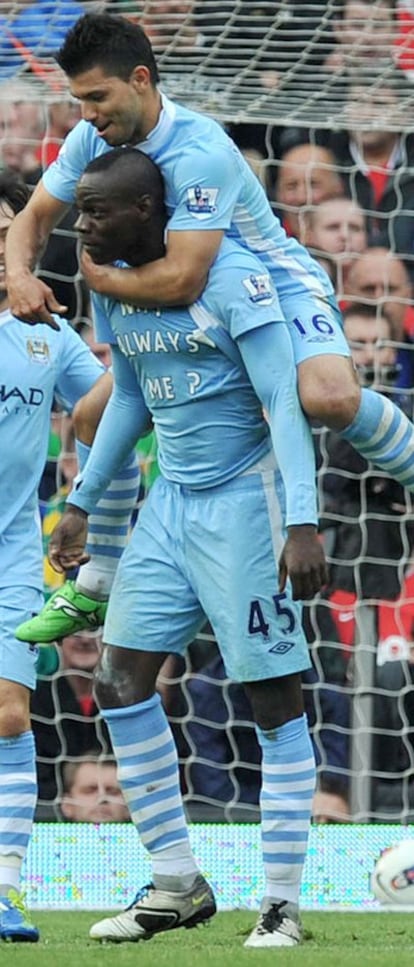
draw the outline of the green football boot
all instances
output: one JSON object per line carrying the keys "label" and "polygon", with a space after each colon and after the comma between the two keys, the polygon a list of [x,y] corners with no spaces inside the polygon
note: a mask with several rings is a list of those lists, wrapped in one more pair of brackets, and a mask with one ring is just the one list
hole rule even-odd
{"label": "green football boot", "polygon": [[15,635],[18,640],[32,642],[39,644],[46,644],[83,630],[94,631],[103,625],[107,608],[107,601],[98,601],[76,590],[75,581],[66,581],[50,598],[40,613],[29,620],[20,624],[16,630]]}

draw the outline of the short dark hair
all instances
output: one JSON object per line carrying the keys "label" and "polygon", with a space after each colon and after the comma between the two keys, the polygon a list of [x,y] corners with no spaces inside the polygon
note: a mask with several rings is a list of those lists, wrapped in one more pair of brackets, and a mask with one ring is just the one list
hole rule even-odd
{"label": "short dark hair", "polygon": [[[128,191],[128,185],[132,180],[135,185],[135,195],[149,193],[158,209],[164,206],[164,183],[158,166],[144,153],[138,149],[131,147],[117,147],[97,157],[90,162],[85,169],[84,174],[105,172],[109,172],[114,176],[120,176],[120,183],[121,189],[125,184],[125,190]],[[121,181],[123,174],[127,177]]]}
{"label": "short dark hair", "polygon": [[366,319],[377,319],[379,316],[387,321],[392,335],[393,327],[392,321],[387,310],[384,305],[379,305],[360,301],[362,302],[350,302],[342,311],[342,315],[344,322],[351,316],[358,315]]}
{"label": "short dark hair", "polygon": [[30,191],[27,185],[19,174],[13,170],[8,168],[0,169],[0,206],[7,204],[16,216],[26,205],[30,195]]}
{"label": "short dark hair", "polygon": [[80,17],[68,32],[62,45],[55,55],[56,62],[70,78],[98,66],[101,67],[108,76],[112,73],[123,80],[128,80],[136,65],[144,65],[149,69],[151,82],[155,87],[159,79],[158,71],[150,42],[143,29],[123,16],[100,13],[89,13]]}

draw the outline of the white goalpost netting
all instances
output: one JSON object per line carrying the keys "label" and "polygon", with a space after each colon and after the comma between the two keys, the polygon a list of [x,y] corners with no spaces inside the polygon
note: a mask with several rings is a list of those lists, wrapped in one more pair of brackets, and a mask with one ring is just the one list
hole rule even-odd
{"label": "white goalpost netting", "polygon": [[[408,204],[404,186],[414,177],[410,140],[414,127],[414,3],[372,2],[372,19],[344,27],[342,5],[335,0],[311,3],[216,0],[197,2],[62,2],[27,5],[32,17],[30,30],[19,32],[19,4],[0,2],[0,162],[20,169],[30,183],[37,168],[48,163],[46,143],[51,132],[51,105],[68,100],[64,78],[55,68],[52,53],[78,12],[106,10],[139,19],[152,39],[164,90],[171,96],[228,124],[263,180],[273,204],[283,219],[298,215],[300,230],[306,222],[305,210],[316,209],[314,174],[317,163],[324,182],[333,173],[344,179],[348,195],[358,202],[358,162],[329,157],[304,164],[305,198],[299,203],[277,197],[285,149],[309,140],[311,147],[335,147],[335,137],[352,123],[353,130],[402,131],[400,168],[391,210],[379,212],[377,226],[386,226],[390,260],[401,255],[408,268],[414,253],[398,246],[397,220],[414,218],[414,201]],[[414,816],[414,696],[413,686],[414,590],[410,497],[389,488],[385,475],[349,464],[333,466],[329,434],[315,427],[323,536],[331,571],[330,591],[305,609],[305,623],[314,670],[304,677],[304,690],[320,777],[323,788],[348,795],[354,820],[412,821]],[[242,689],[227,680],[208,626],[191,649],[185,667],[169,664],[159,682],[179,748],[183,792],[190,816],[196,819],[257,820],[260,758],[251,717]],[[53,818],[62,792],[62,763],[74,757],[74,722],[84,751],[95,745],[103,757],[108,753],[107,738],[94,705],[62,707],[72,671],[60,668],[42,679],[51,702],[33,713],[35,730],[44,737],[38,767],[51,781],[39,804],[39,816]],[[55,236],[68,245],[43,263],[43,274],[53,286],[68,286],[72,320],[87,319],[88,303],[74,257],[72,224],[61,224]],[[391,279],[384,281],[383,293],[369,292],[362,301],[380,309],[391,302],[407,313],[413,300],[410,286],[397,292]],[[393,332],[395,350],[405,352],[404,367],[412,370],[408,328]],[[361,297],[341,291],[341,254],[327,253],[337,272],[339,300],[361,303]],[[49,494],[62,483],[62,462],[57,455],[59,440],[49,462],[53,481]],[[92,671],[81,667],[76,673],[87,687],[79,690],[88,695]],[[350,536],[348,558],[339,552],[338,536]],[[412,412],[412,383],[405,383],[405,406]],[[155,458],[152,452],[141,455],[146,472]],[[361,207],[372,223],[375,209]],[[332,493],[344,494],[348,486],[349,493],[332,503]],[[42,7],[49,10],[40,33]],[[54,427],[60,437],[58,416]]]}
{"label": "white goalpost netting", "polygon": [[[384,14],[382,0],[369,0],[373,12],[368,16],[358,8],[344,26],[342,0],[323,0],[301,3],[296,0],[182,0],[113,0],[108,2],[65,0],[24,5],[24,15],[18,3],[0,1],[0,80],[30,73],[34,91],[45,82],[52,92],[57,80],[53,54],[79,13],[104,11],[125,15],[142,24],[152,41],[164,87],[167,92],[194,107],[213,114],[223,121],[247,123],[313,125],[328,128],[340,128],[344,119],[344,87],[349,69],[357,67],[365,71],[366,86],[375,93],[378,87],[379,69],[384,80],[393,74],[396,65],[401,71],[401,89],[407,93],[404,80],[414,74],[414,10],[412,0],[385,0],[385,8],[395,8],[394,17]],[[413,97],[410,93],[406,105],[406,122],[413,109]],[[399,122],[390,114],[388,122],[391,126]]]}

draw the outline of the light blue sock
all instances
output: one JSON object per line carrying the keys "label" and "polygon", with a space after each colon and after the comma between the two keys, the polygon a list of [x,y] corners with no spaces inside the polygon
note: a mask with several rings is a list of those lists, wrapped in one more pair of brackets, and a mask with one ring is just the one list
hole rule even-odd
{"label": "light blue sock", "polygon": [[180,789],[177,751],[168,722],[161,704],[160,696],[156,694],[146,701],[126,708],[112,709],[102,709],[102,715],[107,723],[118,764],[118,776],[130,813],[143,845],[151,855],[155,886],[159,876],[172,878],[170,888],[187,889],[193,880],[198,868],[191,849]]}
{"label": "light blue sock", "polygon": [[11,888],[20,890],[20,874],[22,863],[26,855],[32,829],[37,796],[37,783],[35,759],[35,747],[33,733],[29,731],[16,737],[0,738],[0,893],[4,895]]}
{"label": "light blue sock", "polygon": [[[136,505],[139,486],[139,468],[136,453],[133,451],[97,505],[93,514],[88,517],[88,538],[86,550],[91,557],[90,561],[79,569],[76,585],[78,590],[99,600],[104,600],[108,597],[119,560],[128,540],[131,517]],[[90,447],[76,440],[79,469],[83,468],[89,455]]]}
{"label": "light blue sock", "polygon": [[372,390],[362,388],[360,407],[352,423],[340,433],[358,452],[377,467],[387,473],[409,490],[414,491],[414,426],[399,407],[386,397]]}
{"label": "light blue sock", "polygon": [[262,751],[262,786],[260,798],[263,859],[266,883],[265,896],[298,904],[301,880],[306,854],[316,776],[315,762],[305,714],[273,730],[263,731],[256,726],[257,735]]}

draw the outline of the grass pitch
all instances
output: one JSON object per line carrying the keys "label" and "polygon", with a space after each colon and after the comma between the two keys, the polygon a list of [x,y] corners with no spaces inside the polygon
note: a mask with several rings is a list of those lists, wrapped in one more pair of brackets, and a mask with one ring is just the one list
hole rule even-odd
{"label": "grass pitch", "polygon": [[190,930],[181,929],[160,935],[147,942],[120,944],[100,944],[88,939],[88,928],[101,915],[88,912],[75,913],[42,912],[33,917],[41,932],[41,942],[37,944],[0,944],[0,967],[80,967],[190,967],[249,967],[254,964],[266,967],[277,964],[305,967],[396,967],[412,967],[414,955],[414,915],[404,913],[303,913],[306,940],[303,946],[291,949],[253,950],[243,949],[243,942],[256,920],[255,912],[234,911],[219,913],[209,925]]}

